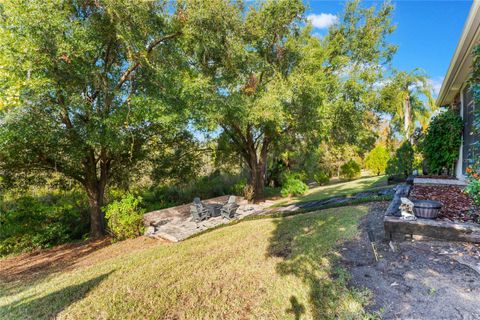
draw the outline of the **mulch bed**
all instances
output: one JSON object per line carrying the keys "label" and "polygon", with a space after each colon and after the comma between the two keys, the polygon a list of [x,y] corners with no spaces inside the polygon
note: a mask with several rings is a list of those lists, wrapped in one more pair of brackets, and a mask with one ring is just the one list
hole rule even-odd
{"label": "mulch bed", "polygon": [[410,199],[419,200],[435,200],[442,203],[442,208],[438,218],[452,221],[467,222],[477,222],[476,217],[479,212],[474,210],[473,202],[471,200],[463,191],[463,187],[455,186],[443,186],[437,185],[433,186],[415,185],[412,189],[410,195]]}

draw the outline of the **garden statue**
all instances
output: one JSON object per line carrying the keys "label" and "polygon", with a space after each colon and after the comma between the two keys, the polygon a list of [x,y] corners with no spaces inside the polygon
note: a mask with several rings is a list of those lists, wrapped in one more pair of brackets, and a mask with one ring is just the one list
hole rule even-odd
{"label": "garden statue", "polygon": [[399,208],[401,212],[401,219],[406,220],[416,220],[416,218],[414,214],[413,213],[414,203],[407,198],[405,197],[403,197],[399,200],[401,200],[401,204],[399,207]]}

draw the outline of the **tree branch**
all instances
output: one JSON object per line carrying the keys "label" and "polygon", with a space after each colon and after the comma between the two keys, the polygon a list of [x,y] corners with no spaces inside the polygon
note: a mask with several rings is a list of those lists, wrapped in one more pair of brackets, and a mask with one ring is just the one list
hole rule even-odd
{"label": "tree branch", "polygon": [[[131,74],[140,66],[140,62],[137,61],[132,65],[124,72],[115,88],[115,91],[120,89],[124,83],[128,80]],[[153,50],[153,49],[161,43],[165,41],[173,38],[179,35],[178,31],[177,33],[173,33],[160,38],[156,40],[155,40],[147,46],[147,57]]]}

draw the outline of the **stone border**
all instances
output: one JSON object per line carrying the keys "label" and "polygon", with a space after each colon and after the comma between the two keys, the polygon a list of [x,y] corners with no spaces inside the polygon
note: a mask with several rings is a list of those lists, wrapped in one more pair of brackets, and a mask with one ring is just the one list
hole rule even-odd
{"label": "stone border", "polygon": [[384,221],[385,236],[391,240],[395,234],[401,234],[418,235],[433,238],[455,241],[466,241],[476,243],[480,243],[480,225],[473,223],[461,223],[433,220],[428,219],[406,220],[400,219],[400,214],[399,207],[401,197],[408,197],[410,190],[410,186],[406,185],[398,185],[394,198],[385,212]]}
{"label": "stone border", "polygon": [[464,181],[463,181],[456,179],[446,179],[426,178],[421,178],[415,177],[413,181],[413,184],[417,184],[438,185],[450,185],[461,186],[465,186],[468,184]]}
{"label": "stone border", "polygon": [[426,219],[418,219],[413,221],[403,220],[397,217],[391,216],[385,216],[384,223],[385,232],[386,236],[392,239],[394,234],[402,234],[419,235],[427,237],[456,241],[466,241],[476,243],[480,243],[480,226],[473,223],[460,223],[441,221]]}

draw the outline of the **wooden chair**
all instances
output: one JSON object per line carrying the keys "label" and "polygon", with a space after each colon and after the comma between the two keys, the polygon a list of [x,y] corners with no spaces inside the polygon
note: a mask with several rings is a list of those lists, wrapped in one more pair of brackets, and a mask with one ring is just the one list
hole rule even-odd
{"label": "wooden chair", "polygon": [[239,207],[239,206],[236,202],[236,197],[234,196],[230,196],[227,202],[222,206],[221,210],[221,214],[224,218],[229,219],[234,218],[236,212]]}
{"label": "wooden chair", "polygon": [[198,222],[207,219],[211,216],[211,211],[206,207],[203,204],[198,197],[195,197],[192,206],[190,206],[190,212],[194,221]]}

